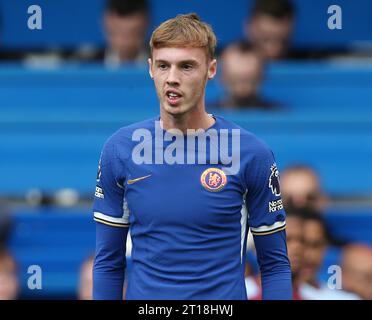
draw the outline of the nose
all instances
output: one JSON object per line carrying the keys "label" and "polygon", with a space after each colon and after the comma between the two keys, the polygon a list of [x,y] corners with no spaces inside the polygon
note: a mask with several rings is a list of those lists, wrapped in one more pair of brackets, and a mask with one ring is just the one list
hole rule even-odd
{"label": "nose", "polygon": [[178,86],[180,84],[178,71],[177,71],[176,67],[172,66],[169,70],[167,78],[167,85],[172,86]]}

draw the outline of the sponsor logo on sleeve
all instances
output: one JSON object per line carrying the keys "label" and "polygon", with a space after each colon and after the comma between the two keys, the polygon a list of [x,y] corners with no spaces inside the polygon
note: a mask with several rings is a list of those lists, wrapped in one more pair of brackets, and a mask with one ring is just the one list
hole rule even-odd
{"label": "sponsor logo on sleeve", "polygon": [[275,212],[283,209],[283,204],[282,199],[281,199],[274,201],[270,201],[269,204],[269,213],[273,213]]}
{"label": "sponsor logo on sleeve", "polygon": [[104,199],[104,193],[102,188],[97,186],[96,185],[95,193],[95,197],[102,199]]}

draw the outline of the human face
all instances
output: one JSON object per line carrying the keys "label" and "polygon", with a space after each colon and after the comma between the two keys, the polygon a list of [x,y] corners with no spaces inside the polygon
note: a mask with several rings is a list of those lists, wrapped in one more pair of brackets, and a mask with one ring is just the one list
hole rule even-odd
{"label": "human face", "polygon": [[372,249],[363,249],[356,248],[349,250],[346,256],[343,260],[342,269],[342,279],[343,287],[345,290],[353,292],[360,296],[363,299],[368,300],[372,300]]}
{"label": "human face", "polygon": [[156,90],[160,101],[161,113],[162,116],[166,114],[175,117],[196,111],[204,110],[204,105],[205,89],[207,81],[215,76],[216,72],[216,60],[208,59],[205,49],[192,47],[166,47],[162,48],[153,48],[152,57],[148,60],[149,64],[149,72],[155,83]]}
{"label": "human face", "polygon": [[284,172],[281,177],[281,189],[283,200],[286,202],[290,202],[296,207],[301,207],[310,206],[317,209],[321,209],[323,205],[323,200],[322,195],[319,184],[318,178],[314,174],[307,171],[292,171],[290,172]]}
{"label": "human face", "polygon": [[107,13],[105,17],[105,27],[107,40],[111,49],[118,53],[121,61],[128,61],[135,60],[138,54],[141,50],[143,46],[143,40],[145,37],[147,26],[147,20],[145,15],[141,13],[137,13],[122,17],[116,14],[111,13]]}
{"label": "human face", "polygon": [[250,25],[248,25],[247,30],[248,36],[251,42],[258,51],[267,59],[278,59],[284,57],[288,50],[290,38],[292,33],[293,23],[292,18],[277,19],[264,14],[254,17]]}
{"label": "human face", "polygon": [[251,98],[257,95],[262,76],[262,65],[260,59],[254,55],[249,53],[247,54],[241,54],[237,52],[228,52],[223,56],[222,73],[223,80],[232,99],[235,100],[242,100]]}
{"label": "human face", "polygon": [[304,263],[302,271],[303,277],[305,281],[316,281],[317,274],[320,267],[322,263],[326,247],[326,238],[325,231],[323,225],[319,221],[313,220],[309,220],[304,222],[304,242],[305,246]]}

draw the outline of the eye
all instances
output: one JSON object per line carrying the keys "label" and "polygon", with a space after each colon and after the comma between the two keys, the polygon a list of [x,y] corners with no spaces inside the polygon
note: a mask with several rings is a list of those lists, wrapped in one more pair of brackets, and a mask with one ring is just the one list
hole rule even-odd
{"label": "eye", "polygon": [[190,64],[183,64],[182,67],[182,69],[187,71],[192,69],[194,67]]}
{"label": "eye", "polygon": [[160,63],[158,66],[159,69],[162,70],[166,70],[167,69],[167,65],[164,63]]}

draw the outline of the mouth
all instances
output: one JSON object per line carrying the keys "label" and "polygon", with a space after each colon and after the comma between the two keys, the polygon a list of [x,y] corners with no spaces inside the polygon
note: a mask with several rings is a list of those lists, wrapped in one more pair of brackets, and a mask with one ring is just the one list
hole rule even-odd
{"label": "mouth", "polygon": [[181,99],[182,99],[182,94],[176,90],[170,89],[171,90],[167,90],[165,96],[166,94],[168,104],[172,106],[175,106],[179,104]]}

